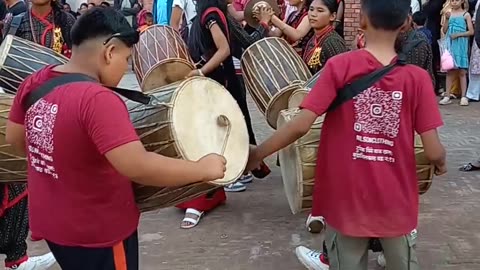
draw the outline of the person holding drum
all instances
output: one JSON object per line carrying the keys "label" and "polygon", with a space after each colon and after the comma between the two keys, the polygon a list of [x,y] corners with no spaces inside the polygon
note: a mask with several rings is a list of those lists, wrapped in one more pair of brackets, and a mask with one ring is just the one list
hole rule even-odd
{"label": "person holding drum", "polygon": [[297,9],[293,12],[283,21],[278,17],[274,14],[272,10],[263,10],[263,12],[270,12],[272,15],[271,24],[276,27],[271,30],[269,35],[279,37],[283,36],[294,48],[300,56],[301,55],[306,44],[314,34],[309,21],[308,15],[308,11],[312,0],[289,0],[290,5]]}
{"label": "person holding drum", "polygon": [[23,16],[20,24],[14,33],[15,35],[30,41],[32,41],[41,45],[52,49],[58,53],[62,54],[68,57],[71,53],[71,46],[70,31],[75,21],[74,16],[64,11],[62,7],[57,0],[32,0],[31,8]]}
{"label": "person holding drum", "polygon": [[313,74],[317,73],[326,64],[327,60],[334,56],[349,51],[343,39],[335,30],[333,24],[336,19],[336,11],[338,8],[337,0],[313,0],[308,12],[308,16],[311,26],[314,31],[314,35],[312,37],[307,43],[304,49],[303,55],[303,59]]}
{"label": "person holding drum", "polygon": [[[220,0],[203,0],[197,2],[196,9],[197,15],[193,21],[189,39],[189,47],[192,58],[197,64],[197,69],[192,71],[188,76],[206,76],[211,78],[223,85],[227,89],[237,102],[245,118],[249,135],[250,144],[256,144],[255,138],[248,109],[245,90],[240,84],[235,72],[235,68],[233,62],[231,47],[231,36],[230,29],[227,17],[227,5],[226,1]],[[177,207],[186,211],[185,217],[181,224],[181,228],[188,229],[195,227],[198,223],[205,212],[210,211],[226,201],[225,191],[243,191],[247,188],[242,184],[251,182],[253,178],[250,173],[240,178],[238,182],[225,188],[220,188],[211,193],[188,202],[183,203],[177,206]]]}
{"label": "person holding drum", "polygon": [[74,25],[71,33],[73,48],[72,58],[66,64],[46,67],[28,77],[21,86],[14,100],[7,123],[6,140],[19,151],[28,155],[28,178],[31,235],[45,240],[63,270],[138,270],[138,242],[137,231],[140,213],[135,201],[132,181],[141,185],[159,187],[183,186],[194,183],[212,181],[224,177],[226,169],[225,157],[215,154],[209,154],[195,161],[172,158],[146,151],[134,128],[124,101],[115,93],[104,86],[115,87],[127,70],[132,47],[139,39],[139,35],[121,13],[111,8],[96,7],[83,14]]}
{"label": "person holding drum", "polygon": [[[321,135],[315,177],[314,198],[313,203],[318,205],[327,222],[326,245],[330,258],[330,269],[367,269],[369,241],[378,238],[385,252],[386,260],[392,269],[418,269],[418,262],[415,253],[412,231],[418,224],[418,184],[413,144],[415,132],[420,134],[426,157],[435,167],[437,176],[446,173],[446,154],[436,130],[443,124],[429,74],[419,67],[397,62],[398,57],[404,58],[404,54],[397,55],[394,42],[408,18],[410,0],[392,0],[388,1],[362,0],[361,5],[361,24],[367,39],[366,48],[339,55],[327,61],[319,80],[300,106],[301,110],[296,118],[282,126],[269,138],[259,146],[251,149],[247,170],[256,167],[259,161],[294,142],[307,133],[317,118],[327,112]],[[300,259],[309,259],[303,262],[310,269],[327,269],[318,264],[319,258],[304,253]],[[383,77],[374,79],[364,77],[380,70],[385,72]],[[345,90],[353,94],[346,97],[337,94]],[[356,87],[365,83],[368,87]]]}

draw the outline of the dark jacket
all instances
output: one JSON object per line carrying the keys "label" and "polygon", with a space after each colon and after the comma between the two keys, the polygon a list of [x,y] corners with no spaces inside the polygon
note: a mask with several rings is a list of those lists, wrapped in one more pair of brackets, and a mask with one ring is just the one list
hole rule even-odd
{"label": "dark jacket", "polygon": [[[138,0],[114,0],[114,8],[120,11],[121,11],[124,16],[133,16],[132,25],[136,30],[137,26],[137,19],[136,17],[142,8]],[[130,3],[130,8],[122,8],[122,5],[123,1],[129,1]],[[135,7],[133,6],[138,5]]]}

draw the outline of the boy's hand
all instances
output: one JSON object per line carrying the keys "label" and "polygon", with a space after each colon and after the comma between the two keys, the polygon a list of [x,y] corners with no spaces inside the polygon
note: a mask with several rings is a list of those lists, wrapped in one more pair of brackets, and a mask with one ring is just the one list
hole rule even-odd
{"label": "boy's hand", "polygon": [[439,176],[447,173],[447,168],[445,163],[442,164],[444,165],[435,165],[435,175]]}
{"label": "boy's hand", "polygon": [[202,179],[206,182],[215,180],[223,178],[225,176],[226,166],[227,161],[223,156],[216,154],[208,154],[197,161],[198,166],[201,171],[203,171],[204,176]]}
{"label": "boy's hand", "polygon": [[262,161],[262,159],[258,157],[257,151],[257,147],[252,145],[250,145],[250,148],[249,157],[245,171],[245,172],[249,172],[255,169],[259,168]]}

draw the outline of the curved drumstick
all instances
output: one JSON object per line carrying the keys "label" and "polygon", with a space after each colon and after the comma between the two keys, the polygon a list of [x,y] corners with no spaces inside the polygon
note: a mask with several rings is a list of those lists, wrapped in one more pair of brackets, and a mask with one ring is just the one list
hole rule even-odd
{"label": "curved drumstick", "polygon": [[221,115],[217,117],[217,124],[222,127],[227,127],[227,131],[225,137],[221,152],[220,154],[223,155],[226,149],[227,143],[230,135],[231,129],[231,123],[227,116],[223,115]]}

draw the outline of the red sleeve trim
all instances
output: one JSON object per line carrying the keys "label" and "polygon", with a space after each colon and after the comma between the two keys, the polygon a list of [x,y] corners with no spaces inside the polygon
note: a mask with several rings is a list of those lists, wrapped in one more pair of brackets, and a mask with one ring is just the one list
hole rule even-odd
{"label": "red sleeve trim", "polygon": [[230,43],[230,38],[228,26],[228,23],[224,13],[218,8],[216,7],[211,7],[206,9],[201,18],[201,21],[202,25],[205,24],[205,20],[208,15],[212,13],[217,13],[217,14],[221,19],[223,23],[225,26],[227,37],[228,42]]}

